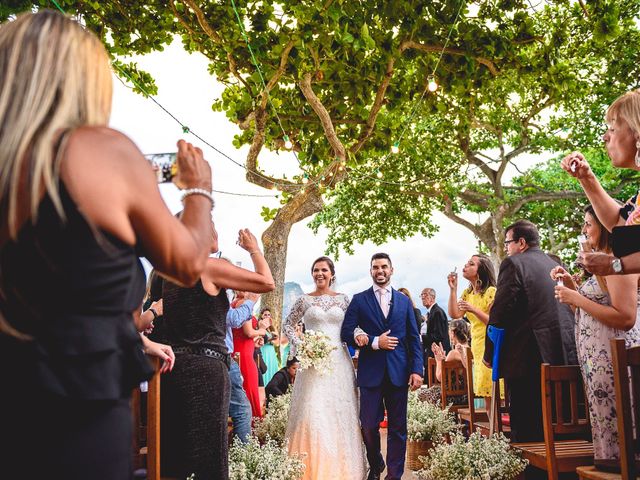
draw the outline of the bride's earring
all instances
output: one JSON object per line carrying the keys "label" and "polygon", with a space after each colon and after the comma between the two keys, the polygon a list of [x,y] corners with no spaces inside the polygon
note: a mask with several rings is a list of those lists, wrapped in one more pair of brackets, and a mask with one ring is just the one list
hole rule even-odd
{"label": "bride's earring", "polygon": [[636,143],[636,147],[635,162],[636,166],[640,168],[640,140],[637,140]]}

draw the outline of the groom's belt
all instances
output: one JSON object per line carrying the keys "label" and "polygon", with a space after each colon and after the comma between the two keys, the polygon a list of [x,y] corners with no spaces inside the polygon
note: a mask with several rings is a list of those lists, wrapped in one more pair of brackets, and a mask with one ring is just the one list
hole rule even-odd
{"label": "groom's belt", "polygon": [[190,354],[206,356],[212,358],[222,361],[226,366],[228,368],[230,368],[231,361],[231,357],[228,353],[224,354],[217,351],[212,348],[203,346],[175,346],[171,348],[173,349],[174,353],[179,354]]}

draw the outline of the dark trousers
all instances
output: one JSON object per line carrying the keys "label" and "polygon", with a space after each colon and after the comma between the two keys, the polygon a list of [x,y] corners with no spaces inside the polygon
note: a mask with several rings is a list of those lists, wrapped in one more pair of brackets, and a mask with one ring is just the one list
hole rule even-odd
{"label": "dark trousers", "polygon": [[509,408],[511,432],[511,443],[523,442],[544,441],[542,418],[541,387],[540,364],[536,364],[525,376],[507,379],[509,398]]}
{"label": "dark trousers", "polygon": [[383,420],[385,407],[387,411],[388,428],[387,449],[387,479],[401,479],[404,469],[407,434],[407,404],[408,390],[407,386],[398,387],[392,384],[386,374],[381,386],[375,387],[360,387],[360,414],[361,426],[369,464],[372,471],[380,471],[383,464],[383,460],[380,448],[380,439],[379,424]]}

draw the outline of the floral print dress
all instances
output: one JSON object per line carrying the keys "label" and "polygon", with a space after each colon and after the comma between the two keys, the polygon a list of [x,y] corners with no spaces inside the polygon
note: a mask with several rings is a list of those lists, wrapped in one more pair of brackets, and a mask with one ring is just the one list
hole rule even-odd
{"label": "floral print dress", "polygon": [[[578,357],[585,385],[591,420],[595,459],[619,459],[619,449],[617,425],[616,403],[610,342],[611,338],[624,338],[627,348],[640,344],[640,323],[636,322],[635,326],[629,331],[620,330],[609,327],[600,322],[582,309],[576,309],[576,327],[575,334]],[[610,305],[610,298],[607,292],[603,291],[594,275],[586,281],[578,290],[585,297],[601,305]]]}

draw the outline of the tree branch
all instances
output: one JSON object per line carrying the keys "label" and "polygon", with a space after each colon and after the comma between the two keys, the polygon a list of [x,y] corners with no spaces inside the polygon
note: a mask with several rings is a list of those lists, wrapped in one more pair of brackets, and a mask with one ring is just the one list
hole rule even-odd
{"label": "tree branch", "polygon": [[445,204],[444,213],[448,218],[457,223],[461,225],[471,231],[476,237],[480,237],[480,228],[476,225],[472,223],[457,215],[453,210],[453,204],[450,198],[445,195],[444,198]]}
{"label": "tree branch", "polygon": [[333,150],[336,157],[343,162],[346,160],[346,151],[342,143],[339,139],[335,131],[332,121],[328,112],[320,100],[315,94],[311,86],[311,73],[305,73],[299,84],[302,92],[305,97],[319,118],[323,128],[326,137]]}
{"label": "tree branch", "polygon": [[426,45],[410,40],[404,40],[400,46],[400,52],[410,48],[429,53],[438,53],[442,52],[453,55],[462,56],[470,56],[477,62],[487,67],[493,76],[497,76],[499,72],[494,62],[488,58],[477,56],[463,50],[452,48],[450,47],[444,48],[440,45]]}
{"label": "tree branch", "polygon": [[584,197],[584,193],[570,190],[565,190],[561,191],[556,191],[552,192],[548,191],[543,191],[522,197],[515,202],[506,206],[505,209],[505,217],[510,217],[516,214],[526,203],[538,201],[548,201],[568,199],[575,199]]}
{"label": "tree branch", "polygon": [[261,108],[266,108],[267,105],[269,92],[273,89],[285,71],[288,60],[289,55],[292,49],[295,44],[295,40],[291,39],[284,48],[280,58],[279,66],[272,78],[268,82],[265,89],[261,94],[262,98],[261,103]]}
{"label": "tree branch", "polygon": [[387,68],[383,79],[378,88],[374,102],[372,106],[366,123],[366,127],[360,136],[357,143],[350,148],[350,152],[354,154],[358,152],[369,138],[373,132],[378,115],[383,103],[394,70],[395,58],[391,57],[387,63]]}
{"label": "tree branch", "polygon": [[182,0],[188,7],[192,9],[195,14],[197,19],[200,26],[207,35],[216,43],[221,44],[223,43],[222,39],[219,35],[211,26],[207,20],[205,14],[196,3],[195,1],[191,0]]}

